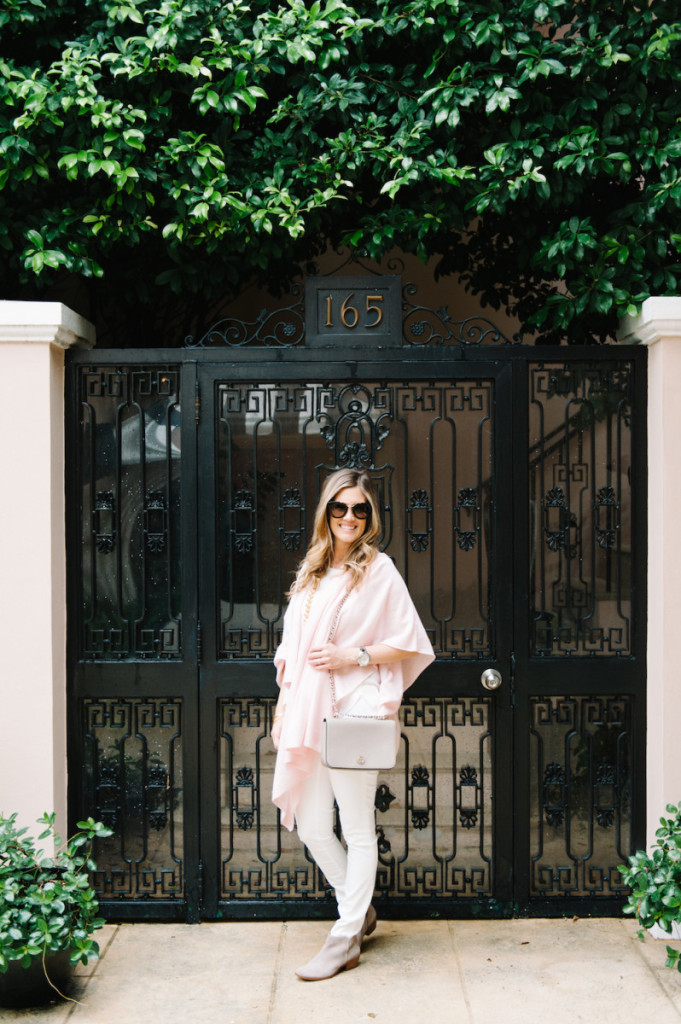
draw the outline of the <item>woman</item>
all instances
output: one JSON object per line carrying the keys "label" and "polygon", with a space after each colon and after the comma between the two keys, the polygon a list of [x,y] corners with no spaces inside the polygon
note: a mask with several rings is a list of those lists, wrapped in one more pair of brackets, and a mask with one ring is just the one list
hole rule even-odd
{"label": "woman", "polygon": [[[292,830],[295,821],[299,836],[335,890],[339,916],[319,954],[295,973],[304,980],[321,980],[357,965],[362,938],[374,930],[377,916],[371,905],[378,859],[374,811],[377,771],[330,769],[320,759],[323,719],[333,717],[329,671],[333,671],[339,711],[348,713],[397,717],[403,692],[435,657],[404,583],[388,556],[378,551],[381,523],[371,479],[366,472],[346,468],[331,475],[325,482],[315,516],[312,540],[293,585],[284,622],[283,640],[274,657],[280,691],[271,734],[278,752],[273,783],[273,802],[281,809],[283,825]],[[334,833],[334,799],[337,803],[347,852]],[[338,617],[333,642],[328,641],[334,618]]]}

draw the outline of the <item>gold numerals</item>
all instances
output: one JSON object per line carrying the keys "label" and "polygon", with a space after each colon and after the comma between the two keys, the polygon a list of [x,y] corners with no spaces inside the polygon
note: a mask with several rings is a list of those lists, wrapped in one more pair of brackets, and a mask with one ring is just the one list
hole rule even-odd
{"label": "gold numerals", "polygon": [[[349,330],[353,330],[359,326],[363,329],[370,329],[378,327],[382,323],[384,310],[382,304],[384,300],[384,295],[365,295],[365,308],[363,312],[363,320],[361,324],[362,315],[357,306],[352,304],[355,295],[353,291],[343,301],[337,314],[343,327]],[[334,319],[335,308],[340,300],[339,296],[326,295],[325,299],[326,305],[326,319],[325,326],[330,329],[337,325]]]}

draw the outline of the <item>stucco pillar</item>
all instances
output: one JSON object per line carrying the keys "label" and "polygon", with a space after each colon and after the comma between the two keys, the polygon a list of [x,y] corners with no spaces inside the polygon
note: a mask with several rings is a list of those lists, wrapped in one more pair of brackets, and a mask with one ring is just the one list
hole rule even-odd
{"label": "stucco pillar", "polygon": [[64,352],[71,346],[91,347],[94,343],[94,327],[60,303],[0,301],[0,810],[6,815],[18,811],[20,823],[34,830],[36,819],[46,811],[56,811],[59,830],[64,834],[66,823],[66,612],[64,478]]}
{"label": "stucco pillar", "polygon": [[623,343],[640,343],[648,346],[648,632],[647,675],[647,836],[650,843],[667,804],[681,802],[681,530],[678,525],[681,512],[681,297],[652,297],[644,302],[640,317],[623,319],[619,336]]}

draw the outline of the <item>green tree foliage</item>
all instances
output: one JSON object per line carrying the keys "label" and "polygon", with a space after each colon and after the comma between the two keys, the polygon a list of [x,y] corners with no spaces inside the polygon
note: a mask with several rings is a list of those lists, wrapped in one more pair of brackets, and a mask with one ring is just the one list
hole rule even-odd
{"label": "green tree foliage", "polygon": [[315,0],[250,0],[0,0],[0,150],[0,270],[4,297],[59,295],[68,281],[85,280],[93,306],[105,291],[128,310],[184,308],[236,293],[247,280],[285,281],[295,265],[330,245],[349,245],[377,259],[395,246],[422,257],[440,254],[439,273],[458,273],[487,304],[508,307],[547,341],[566,336],[577,343],[604,337],[649,294],[676,294],[681,274],[681,0]]}

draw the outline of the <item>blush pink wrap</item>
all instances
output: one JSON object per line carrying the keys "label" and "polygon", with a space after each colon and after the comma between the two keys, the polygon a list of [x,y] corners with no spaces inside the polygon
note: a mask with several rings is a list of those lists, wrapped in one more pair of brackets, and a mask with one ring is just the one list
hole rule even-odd
{"label": "blush pink wrap", "polygon": [[[322,592],[314,595],[306,621],[303,614],[308,590],[293,595],[284,619],[283,639],[274,657],[278,686],[287,688],[285,713],[274,773],[272,800],[280,809],[284,826],[293,830],[298,795],[304,778],[310,771],[320,750],[323,719],[333,715],[328,672],[315,669],[308,662],[309,650],[323,646],[327,642],[334,615],[346,591],[348,574],[336,573],[326,583]],[[434,659],[432,647],[401,576],[387,555],[380,552],[371,564],[359,586],[352,590],[340,613],[334,644],[342,648],[383,644],[412,653],[410,657],[388,664],[364,667],[355,666],[334,671],[337,698],[339,703],[366,679],[369,672],[378,671],[380,702],[377,714],[395,716],[399,709],[403,693]]]}

